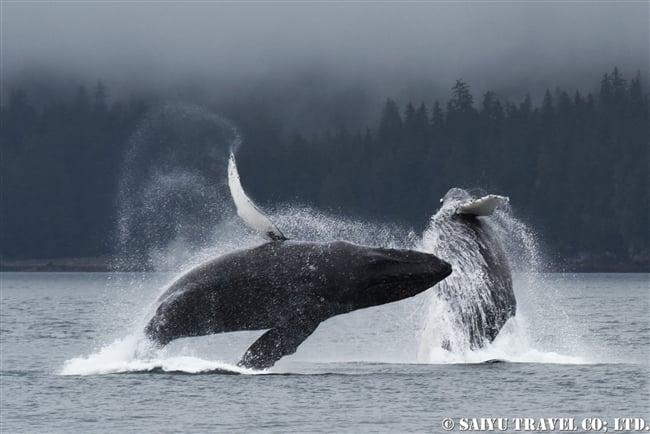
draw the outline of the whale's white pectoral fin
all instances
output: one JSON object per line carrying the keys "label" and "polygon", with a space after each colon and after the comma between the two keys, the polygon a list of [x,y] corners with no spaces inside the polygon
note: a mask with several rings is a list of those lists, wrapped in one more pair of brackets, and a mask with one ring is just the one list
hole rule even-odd
{"label": "whale's white pectoral fin", "polygon": [[462,215],[487,216],[491,215],[498,206],[509,202],[509,198],[504,196],[494,195],[488,195],[461,205],[456,208],[456,213]]}
{"label": "whale's white pectoral fin", "polygon": [[254,204],[246,194],[241,184],[239,174],[236,165],[234,154],[231,153],[228,166],[228,183],[230,192],[237,209],[237,213],[244,221],[247,225],[269,240],[276,241],[286,240],[286,238],[282,233]]}

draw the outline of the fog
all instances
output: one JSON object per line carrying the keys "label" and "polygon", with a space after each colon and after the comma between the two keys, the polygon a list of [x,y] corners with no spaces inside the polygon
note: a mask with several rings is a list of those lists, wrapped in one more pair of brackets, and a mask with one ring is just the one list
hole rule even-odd
{"label": "fog", "polygon": [[[435,98],[447,98],[455,79],[461,78],[470,83],[475,96],[492,89],[504,98],[520,99],[527,92],[537,99],[548,86],[593,91],[601,75],[617,66],[629,76],[639,71],[648,74],[649,4],[645,2],[420,2],[400,3],[190,2],[2,2],[2,91],[19,83],[42,82],[44,76],[56,87],[76,86],[80,80],[91,84],[101,78],[112,90],[111,95],[140,92],[207,100],[248,98],[258,96],[295,100],[307,96],[316,105],[345,94],[359,109],[387,98],[430,102]],[[303,109],[310,104],[293,104]]]}

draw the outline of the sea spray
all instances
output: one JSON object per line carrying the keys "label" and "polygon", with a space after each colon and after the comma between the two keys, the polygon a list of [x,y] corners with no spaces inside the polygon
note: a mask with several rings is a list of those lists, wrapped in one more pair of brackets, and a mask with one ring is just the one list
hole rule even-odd
{"label": "sea spray", "polygon": [[169,355],[163,350],[153,350],[147,342],[137,335],[129,335],[121,339],[117,339],[97,352],[85,357],[78,357],[65,361],[60,375],[91,375],[136,372],[173,372],[196,373],[216,372],[223,373],[255,374],[262,372],[244,368],[219,360],[207,360],[200,357],[185,355]]}
{"label": "sea spray", "polygon": [[515,290],[518,302],[518,317],[535,330],[527,332],[527,343],[540,351],[559,352],[566,354],[580,355],[581,359],[597,360],[594,350],[585,345],[580,328],[575,319],[562,303],[558,302],[561,296],[556,284],[549,260],[540,246],[538,234],[529,226],[516,217],[509,204],[487,222],[503,242],[507,255],[516,278]]}
{"label": "sea spray", "polygon": [[[440,209],[431,218],[430,226],[423,235],[420,248],[447,260],[453,267],[452,275],[439,284],[434,293],[440,303],[430,303],[430,312],[426,315],[423,334],[430,337],[422,340],[449,351],[460,352],[481,348],[491,342],[507,320],[515,314],[516,306],[509,263],[500,239],[482,221],[488,217],[462,216],[456,211],[474,199],[464,190],[455,188],[448,192]],[[474,200],[472,204],[487,204],[486,199]],[[477,210],[482,216],[493,212]],[[493,196],[499,203],[504,200]]]}
{"label": "sea spray", "polygon": [[[428,292],[422,303],[421,314],[420,342],[418,352],[418,361],[428,363],[470,363],[493,359],[547,363],[584,363],[583,351],[579,351],[577,335],[569,316],[555,300],[556,294],[545,273],[547,263],[539,246],[535,232],[514,215],[508,203],[501,205],[490,217],[479,217],[483,226],[505,252],[506,265],[513,271],[513,287],[517,301],[517,313],[505,323],[493,342],[484,341],[479,345],[473,345],[471,339],[472,321],[479,323],[490,314],[486,311],[497,309],[491,304],[493,300],[485,294],[485,272],[491,272],[479,250],[491,246],[484,246],[471,231],[466,231],[449,221],[450,212],[437,212],[416,247],[436,254],[450,262],[454,269],[452,275]],[[442,208],[454,209],[457,203],[443,203]],[[549,309],[555,314],[552,322],[546,314]]]}
{"label": "sea spray", "polygon": [[[233,365],[245,349],[261,332],[232,333],[193,339],[182,339],[163,349],[152,348],[143,338],[142,330],[156,306],[156,300],[172,281],[201,262],[234,250],[253,246],[262,242],[236,215],[225,183],[228,151],[241,143],[242,136],[230,122],[199,107],[180,104],[165,104],[152,112],[134,134],[127,149],[118,200],[119,220],[116,240],[121,257],[119,268],[140,269],[143,261],[148,269],[169,271],[162,277],[158,274],[153,285],[151,273],[119,275],[114,278],[127,288],[115,295],[127,297],[140,292],[147,294],[146,301],[134,303],[125,325],[122,337],[109,336],[91,355],[72,358],[65,363],[61,373],[83,375],[119,372],[156,371],[211,372],[229,371],[250,373]],[[502,241],[515,275],[515,289],[519,303],[518,315],[508,322],[492,344],[476,351],[462,350],[463,338],[448,301],[440,298],[439,285],[412,299],[331,319],[322,324],[287,363],[294,368],[296,359],[314,362],[339,362],[362,361],[392,363],[474,363],[496,358],[518,362],[547,363],[583,363],[583,358],[563,355],[572,352],[559,345],[551,323],[541,327],[544,322],[539,313],[544,308],[556,308],[550,295],[553,291],[539,273],[545,269],[533,232],[513,216],[509,209],[501,209],[486,221]],[[438,253],[444,259],[448,259],[440,248],[441,242],[450,234],[430,228],[420,237],[408,229],[395,224],[364,221],[321,212],[310,207],[284,204],[266,213],[290,239],[317,241],[340,239],[372,246],[411,248]],[[454,271],[461,280],[449,282],[462,290],[463,279],[473,279],[470,266],[465,274]],[[453,351],[443,350],[442,345],[449,336],[458,337]],[[463,250],[452,253],[463,260]],[[565,336],[572,330],[567,321]]]}
{"label": "sea spray", "polygon": [[[119,258],[116,268],[127,269],[161,269],[179,269],[192,252],[211,245],[213,230],[234,213],[225,179],[228,150],[241,143],[241,134],[231,122],[198,106],[176,103],[166,103],[161,105],[150,112],[141,123],[127,144],[117,198],[118,214],[116,241]],[[171,244],[175,245],[175,259],[168,255],[163,259],[160,254]]]}

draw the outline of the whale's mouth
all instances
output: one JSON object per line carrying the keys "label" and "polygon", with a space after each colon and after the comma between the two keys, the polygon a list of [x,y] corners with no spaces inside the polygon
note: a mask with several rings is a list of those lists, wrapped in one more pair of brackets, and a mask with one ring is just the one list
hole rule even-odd
{"label": "whale's mouth", "polygon": [[451,274],[452,268],[450,264],[440,260],[440,265],[435,271],[429,270],[421,272],[408,272],[389,274],[383,275],[371,280],[368,287],[369,291],[375,293],[384,293],[386,298],[397,300],[413,296],[418,294],[434,286]]}
{"label": "whale's mouth", "polygon": [[416,285],[428,283],[432,286],[444,279],[451,274],[452,270],[451,264],[433,255],[426,254],[426,260],[410,261],[404,261],[385,265],[385,269],[370,281],[372,285],[416,284]]}
{"label": "whale's mouth", "polygon": [[418,285],[431,283],[433,285],[441,280],[449,274],[445,274],[441,279],[437,275],[435,278],[430,275],[420,274],[422,275],[406,273],[408,274],[393,275],[386,277],[382,277],[371,281],[369,287],[384,287],[397,285],[410,284]]}

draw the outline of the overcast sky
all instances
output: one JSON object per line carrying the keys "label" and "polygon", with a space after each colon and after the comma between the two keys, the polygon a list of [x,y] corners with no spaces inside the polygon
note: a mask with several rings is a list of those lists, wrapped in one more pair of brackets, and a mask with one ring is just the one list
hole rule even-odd
{"label": "overcast sky", "polygon": [[616,64],[629,76],[638,70],[648,73],[649,28],[649,2],[489,2],[337,3],[255,2],[241,3],[193,2],[2,2],[2,78],[4,83],[37,71],[49,71],[93,81],[100,77],[115,88],[144,87],[178,88],[194,82],[211,83],[217,87],[241,90],[272,82],[289,83],[297,77],[323,76],[334,82],[357,83],[385,96],[422,95],[423,100],[451,86],[455,78],[467,79],[477,93],[491,88],[507,96],[538,91],[549,86],[590,87]]}

